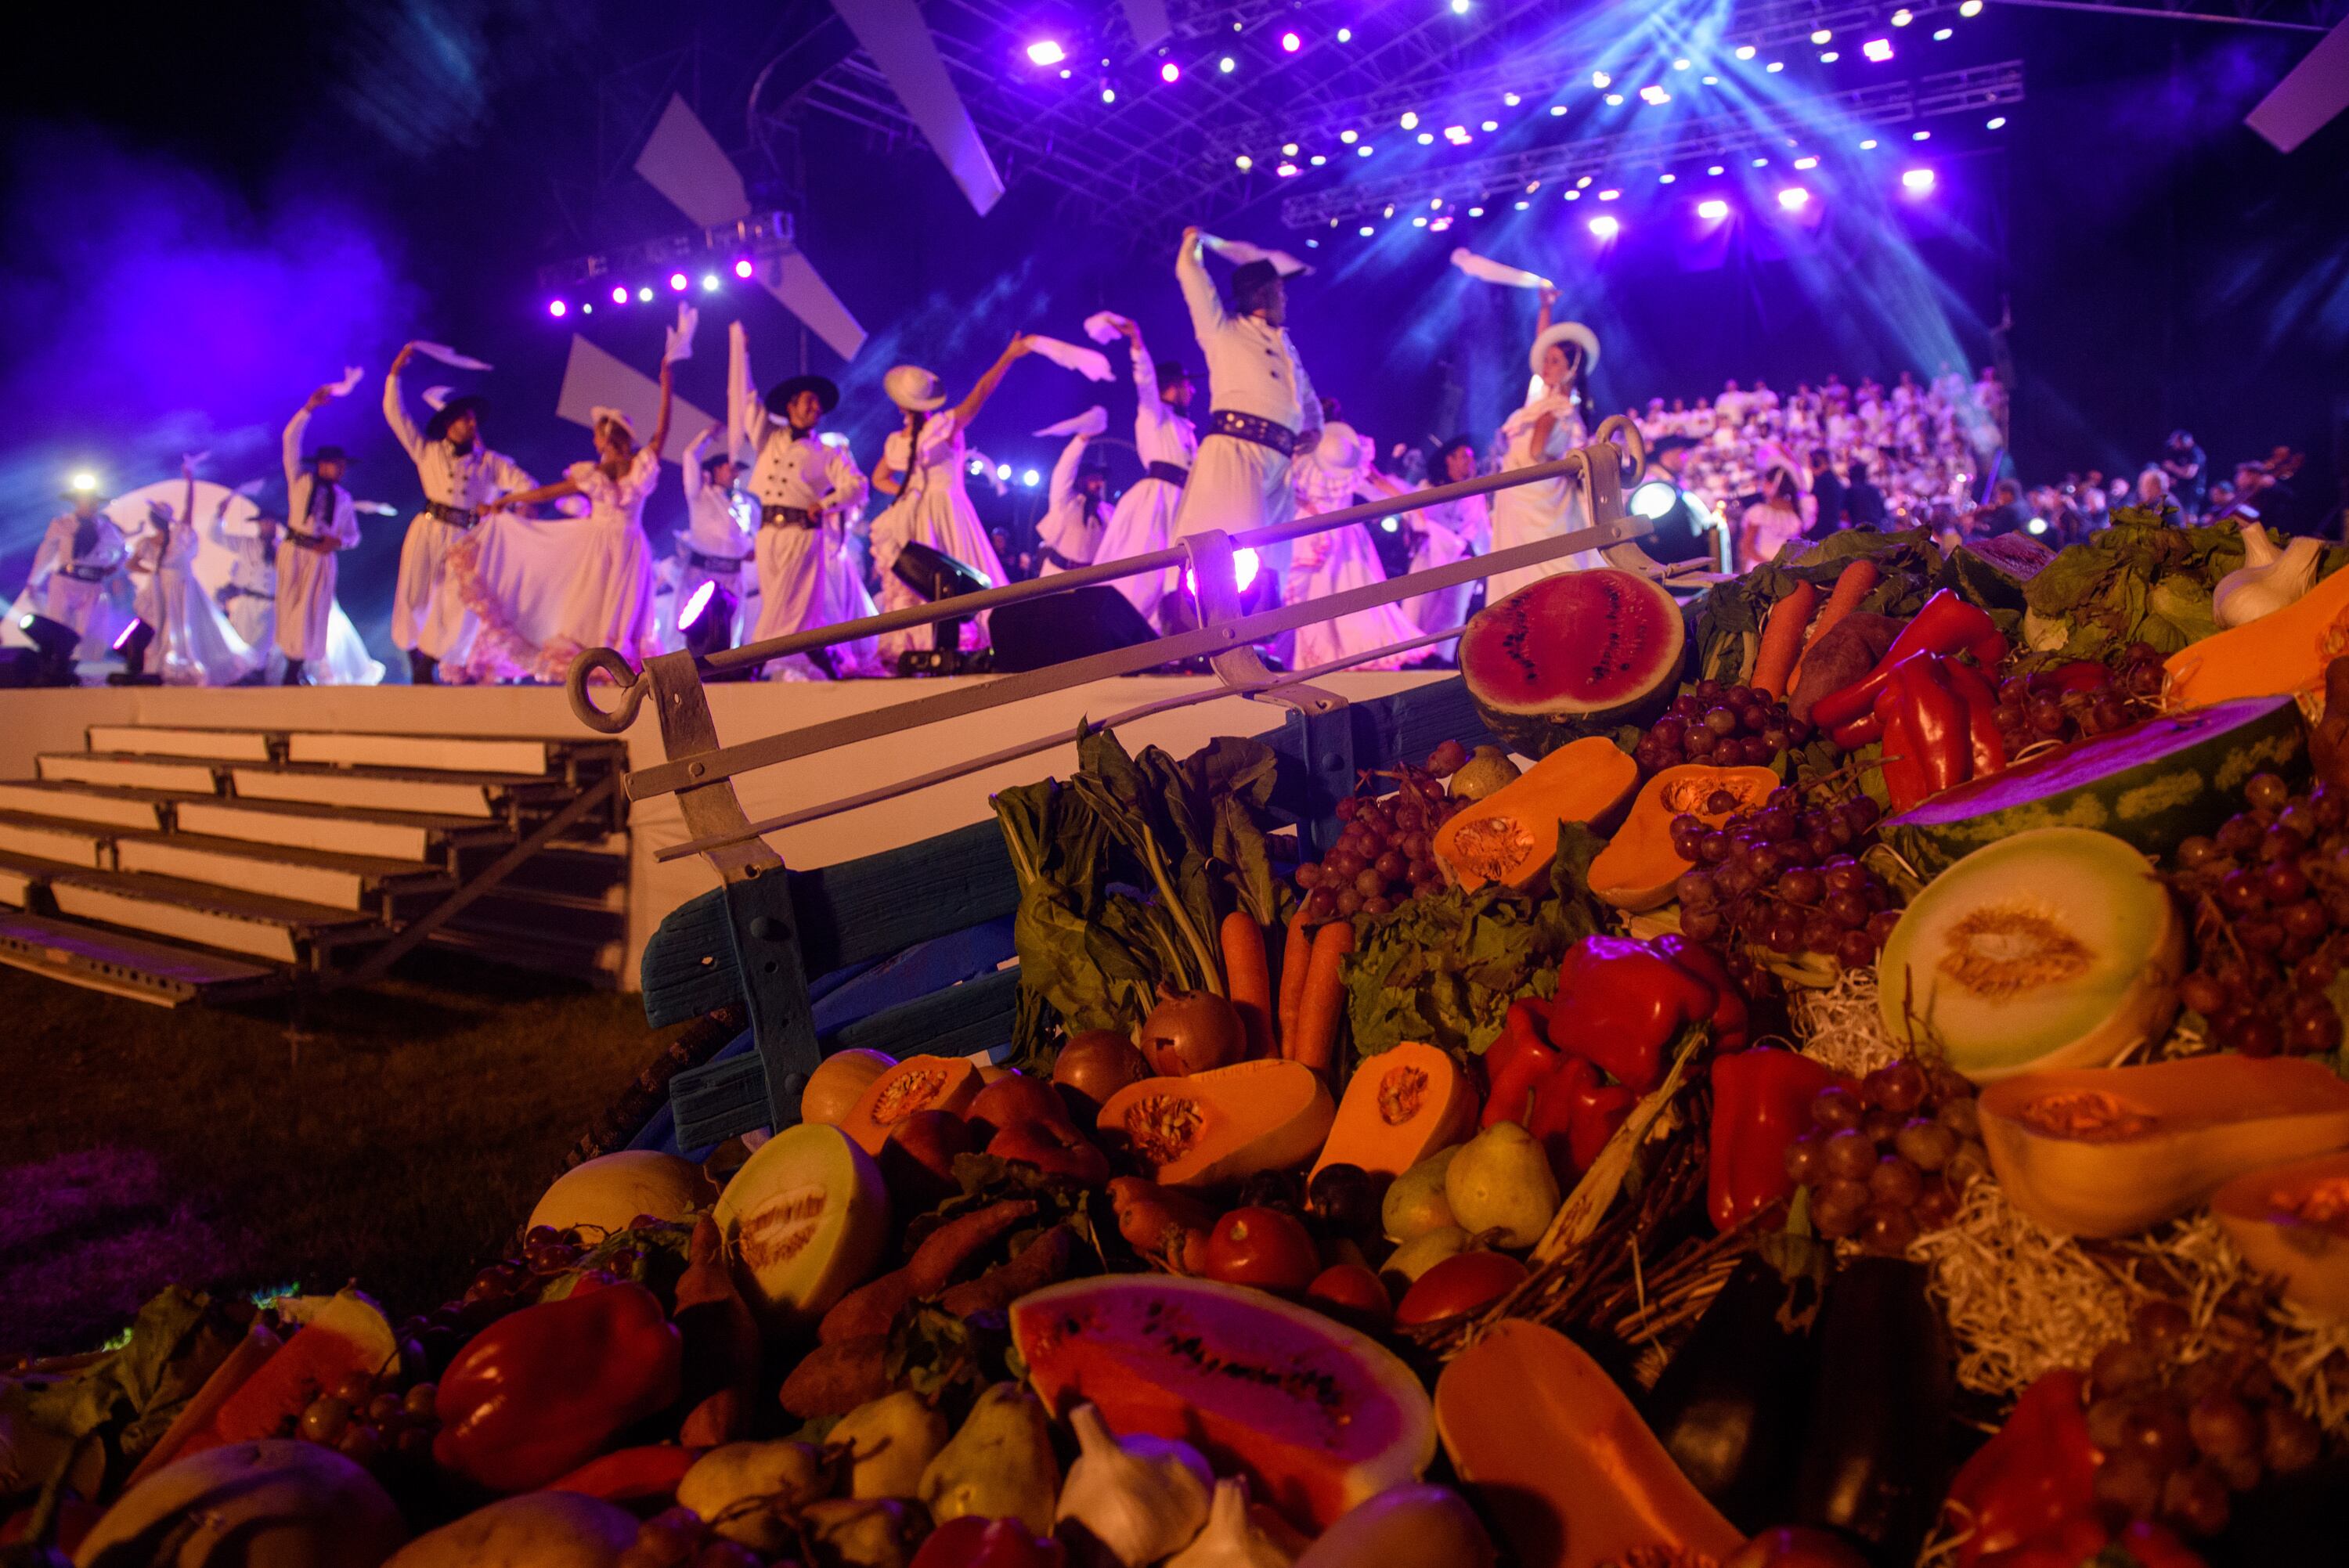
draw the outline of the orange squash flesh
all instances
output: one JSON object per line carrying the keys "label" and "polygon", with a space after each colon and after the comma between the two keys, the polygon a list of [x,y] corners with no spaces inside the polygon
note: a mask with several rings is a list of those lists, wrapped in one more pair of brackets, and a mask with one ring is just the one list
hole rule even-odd
{"label": "orange squash flesh", "polygon": [[1477,1491],[1516,1561],[1529,1568],[1593,1568],[1621,1561],[1656,1561],[1720,1562],[1736,1552],[1745,1538],[1689,1481],[1622,1392],[1589,1356],[1557,1332],[1524,1319],[1505,1319],[1449,1363],[1438,1380],[1435,1403],[1438,1435],[1460,1478]]}
{"label": "orange squash flesh", "polygon": [[2349,1084],[2313,1059],[2218,1055],[2134,1067],[2041,1070],[2003,1078],[1984,1089],[1977,1102],[1982,1139],[2003,1192],[2017,1210],[2048,1228],[2076,1236],[2112,1237],[2137,1232],[2198,1206],[2236,1175],[2349,1147]]}
{"label": "orange squash flesh", "polygon": [[2315,692],[2322,687],[2323,669],[2333,657],[2349,651],[2349,571],[2342,571],[2316,583],[2300,599],[2247,624],[2191,643],[2165,660],[2165,701],[2172,707],[2201,707],[2236,697]]}
{"label": "orange squash flesh", "polygon": [[922,1055],[908,1057],[880,1072],[861,1093],[846,1117],[839,1124],[840,1130],[869,1154],[878,1157],[893,1128],[918,1110],[939,1109],[961,1116],[984,1085],[977,1066],[965,1057]]}
{"label": "orange squash flesh", "polygon": [[1466,1138],[1475,1129],[1480,1106],[1476,1093],[1448,1053],[1426,1044],[1406,1042],[1361,1061],[1337,1109],[1334,1124],[1313,1169],[1315,1173],[1331,1163],[1350,1163],[1372,1174],[1398,1175],[1440,1150]]}
{"label": "orange squash flesh", "polygon": [[1610,823],[1637,786],[1638,765],[1609,738],[1590,736],[1559,748],[1502,789],[1449,819],[1433,835],[1431,847],[1446,872],[1464,890],[1474,891],[1494,882],[1519,888],[1534,886],[1547,876],[1556,857],[1560,822]]}
{"label": "orange squash flesh", "polygon": [[1705,803],[1715,791],[1727,790],[1738,799],[1737,810],[1757,809],[1782,782],[1768,768],[1724,768],[1685,763],[1661,770],[1643,786],[1619,829],[1589,867],[1589,889],[1596,896],[1627,912],[1647,912],[1672,901],[1676,880],[1694,864],[1679,854],[1672,842],[1670,825],[1681,814],[1695,815],[1711,827],[1720,827],[1731,813],[1704,810]]}
{"label": "orange squash flesh", "polygon": [[2211,1198],[2211,1212],[2253,1269],[2282,1278],[2284,1298],[2313,1314],[2330,1319],[2349,1319],[2349,1151],[2250,1172],[2226,1182]]}
{"label": "orange squash flesh", "polygon": [[1164,1186],[1201,1187],[1237,1181],[1256,1173],[1299,1165],[1315,1155],[1330,1134],[1336,1109],[1319,1075],[1298,1061],[1262,1057],[1179,1078],[1154,1078],[1125,1087],[1104,1102],[1096,1123],[1106,1142],[1123,1145],[1155,1169],[1155,1180]]}

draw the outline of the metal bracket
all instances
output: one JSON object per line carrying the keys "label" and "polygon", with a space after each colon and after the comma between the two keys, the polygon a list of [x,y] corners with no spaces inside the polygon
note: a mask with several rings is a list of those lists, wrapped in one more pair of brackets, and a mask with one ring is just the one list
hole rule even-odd
{"label": "metal bracket", "polygon": [[[1286,708],[1301,715],[1326,715],[1345,707],[1346,698],[1307,684],[1291,684],[1265,690],[1279,677],[1263,663],[1254,645],[1241,643],[1211,655],[1211,667],[1226,686],[1253,699]],[[1240,618],[1243,613],[1237,591],[1235,552],[1227,531],[1209,531],[1185,537],[1182,543],[1191,556],[1190,568],[1201,625],[1205,628]]]}

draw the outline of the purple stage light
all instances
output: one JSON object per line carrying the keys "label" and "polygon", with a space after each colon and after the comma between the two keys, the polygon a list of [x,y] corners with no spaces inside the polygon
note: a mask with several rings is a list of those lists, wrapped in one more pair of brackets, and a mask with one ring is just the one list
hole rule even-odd
{"label": "purple stage light", "polygon": [[682,293],[688,288],[689,281],[685,273],[678,272],[671,273],[667,283],[672,292]]}
{"label": "purple stage light", "polygon": [[1816,46],[1824,46],[1832,40],[1833,34],[1830,29],[1821,28],[1813,32],[1810,36],[1810,42]]}
{"label": "purple stage light", "polygon": [[1218,71],[1224,74],[1231,74],[1236,68],[1236,60],[1228,55],[1219,57],[1217,64]]}
{"label": "purple stage light", "polygon": [[1863,46],[1863,53],[1869,61],[1876,63],[1883,63],[1890,60],[1894,55],[1893,47],[1889,38],[1877,38],[1867,41]]}
{"label": "purple stage light", "polygon": [[1992,116],[1986,123],[1986,129],[1993,131],[2002,129],[2007,123],[2006,116]]}
{"label": "purple stage light", "polygon": [[1285,52],[1295,53],[1301,47],[1301,40],[1299,35],[1293,31],[1283,33],[1280,39],[1280,46]]}
{"label": "purple stage light", "polygon": [[1806,189],[1799,186],[1791,186],[1780,190],[1775,197],[1781,209],[1789,211],[1799,211],[1807,204],[1810,195]]}
{"label": "purple stage light", "polygon": [[1936,179],[1934,171],[1930,168],[1918,167],[1906,170],[1901,176],[1901,182],[1905,190],[1912,196],[1922,196],[1930,192],[1935,188]]}
{"label": "purple stage light", "polygon": [[1066,50],[1056,40],[1045,39],[1028,44],[1025,50],[1027,57],[1036,66],[1048,67],[1059,65],[1067,58]]}
{"label": "purple stage light", "polygon": [[1180,67],[1174,61],[1169,60],[1162,64],[1159,74],[1163,83],[1173,84],[1179,80],[1181,74]]}
{"label": "purple stage light", "polygon": [[1588,229],[1593,235],[1602,240],[1610,240],[1618,235],[1621,226],[1619,220],[1610,214],[1599,214],[1589,220]]}
{"label": "purple stage light", "polygon": [[1930,130],[1920,129],[1912,133],[1912,140],[1920,142],[1930,139],[1931,134]]}
{"label": "purple stage light", "polygon": [[1696,210],[1700,217],[1709,222],[1716,222],[1725,219],[1729,212],[1729,205],[1725,200],[1716,199],[1704,200],[1699,203]]}
{"label": "purple stage light", "polygon": [[566,315],[568,307],[566,302],[559,298],[549,302],[548,310],[551,316],[559,319]]}
{"label": "purple stage light", "polygon": [[625,304],[628,299],[628,292],[625,285],[615,285],[612,291],[612,300],[615,304]]}
{"label": "purple stage light", "polygon": [[715,293],[721,285],[721,281],[716,273],[704,273],[700,281],[700,287],[704,293]]}
{"label": "purple stage light", "polygon": [[733,270],[736,276],[741,279],[750,279],[753,273],[753,264],[750,259],[746,258],[736,261]]}

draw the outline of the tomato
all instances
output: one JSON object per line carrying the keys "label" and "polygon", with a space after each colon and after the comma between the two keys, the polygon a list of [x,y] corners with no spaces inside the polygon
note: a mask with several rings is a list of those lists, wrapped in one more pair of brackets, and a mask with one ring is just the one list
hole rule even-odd
{"label": "tomato", "polygon": [[1206,1277],[1222,1282],[1250,1285],[1278,1293],[1299,1294],[1315,1279],[1321,1267],[1317,1247],[1301,1221],[1283,1211],[1263,1206],[1247,1206],[1231,1211],[1219,1218],[1206,1244],[1204,1264]]}
{"label": "tomato", "polygon": [[1374,1271],[1361,1264],[1337,1264],[1324,1270],[1312,1280],[1306,1292],[1308,1302],[1331,1315],[1357,1327],[1382,1327],[1392,1319],[1392,1308],[1385,1288]]}
{"label": "tomato", "polygon": [[1481,1250],[1458,1253],[1432,1265],[1413,1282],[1396,1308],[1395,1321],[1403,1326],[1420,1325],[1478,1311],[1496,1301],[1528,1276],[1526,1264],[1505,1253]]}

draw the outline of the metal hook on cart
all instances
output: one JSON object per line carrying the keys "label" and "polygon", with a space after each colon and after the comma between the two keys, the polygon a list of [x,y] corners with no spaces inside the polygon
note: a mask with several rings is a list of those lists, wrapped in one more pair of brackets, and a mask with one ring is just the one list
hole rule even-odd
{"label": "metal hook on cart", "polygon": [[[565,689],[572,710],[583,724],[601,733],[617,735],[632,727],[650,689],[649,676],[636,669],[619,652],[607,646],[582,652],[573,662],[565,676]],[[599,670],[621,688],[619,705],[609,713],[598,707],[590,694],[589,681]]]}

